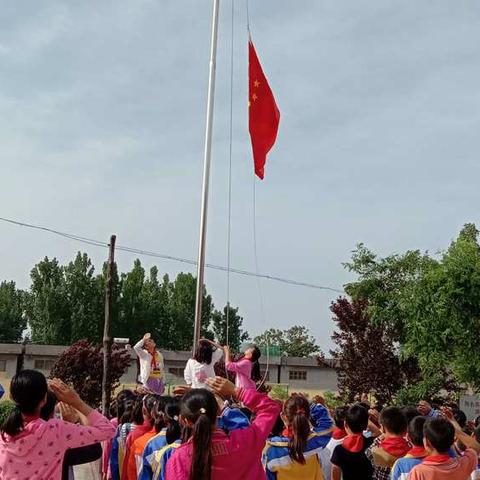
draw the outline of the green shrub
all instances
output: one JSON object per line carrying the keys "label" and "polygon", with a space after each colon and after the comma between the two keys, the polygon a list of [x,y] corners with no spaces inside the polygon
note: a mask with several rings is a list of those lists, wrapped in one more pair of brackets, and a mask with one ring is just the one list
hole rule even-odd
{"label": "green shrub", "polygon": [[0,402],[0,425],[2,425],[10,413],[14,408],[14,403],[9,400],[5,400]]}

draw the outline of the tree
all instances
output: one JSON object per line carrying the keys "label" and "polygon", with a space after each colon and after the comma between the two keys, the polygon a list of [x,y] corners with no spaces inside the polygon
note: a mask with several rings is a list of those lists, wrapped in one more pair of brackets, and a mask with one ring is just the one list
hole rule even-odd
{"label": "tree", "polygon": [[400,360],[392,339],[389,335],[385,325],[371,322],[368,313],[368,304],[366,300],[355,300],[351,302],[347,298],[339,297],[330,307],[337,328],[331,338],[337,347],[329,352],[336,361],[340,394],[345,396],[349,401],[353,401],[356,395],[366,392],[374,394],[378,401],[382,403],[390,403],[397,392],[414,377],[418,377],[418,370],[408,362],[404,364]]}
{"label": "tree", "polygon": [[87,254],[78,252],[74,261],[69,263],[64,269],[66,295],[70,313],[71,327],[71,335],[68,343],[75,342],[83,338],[87,338],[93,341],[100,342],[103,335],[104,309],[104,282],[102,276],[94,277],[94,268]]}
{"label": "tree", "polygon": [[26,308],[32,332],[32,340],[37,343],[64,345],[70,343],[71,333],[71,312],[67,294],[65,280],[62,268],[55,257],[51,261],[46,256],[45,259],[37,264],[31,272],[32,283],[30,292],[31,297]]}
{"label": "tree", "polygon": [[[51,378],[59,378],[68,384],[72,385],[75,389],[89,405],[95,408],[100,406],[102,394],[102,373],[103,357],[102,346],[94,344],[86,340],[80,340],[72,345],[60,355],[50,373]],[[112,347],[109,375],[107,382],[112,393],[119,385],[119,381],[121,377],[127,370],[131,362],[130,352],[123,347],[115,344]]]}
{"label": "tree", "polygon": [[[239,351],[242,343],[250,339],[248,332],[242,330],[243,318],[238,313],[238,308],[235,308],[230,305],[224,307],[223,311],[215,310],[212,314],[212,331],[215,337],[216,341],[223,345],[228,344],[234,353]],[[228,310],[228,342],[227,341],[227,308]]]}
{"label": "tree", "polygon": [[9,343],[14,343],[20,340],[27,323],[23,312],[25,305],[25,292],[16,289],[15,283],[4,281],[0,283],[0,342]]}
{"label": "tree", "polygon": [[271,328],[260,335],[254,338],[254,342],[260,346],[266,347],[267,345],[271,347],[275,346],[280,349],[281,355],[295,357],[309,357],[320,353],[320,349],[316,342],[314,337],[310,335],[309,330],[303,326],[293,326],[285,330],[280,330]]}

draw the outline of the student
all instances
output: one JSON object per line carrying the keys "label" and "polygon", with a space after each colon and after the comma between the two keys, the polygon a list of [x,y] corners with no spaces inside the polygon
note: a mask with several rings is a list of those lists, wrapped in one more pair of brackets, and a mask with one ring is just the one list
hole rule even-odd
{"label": "student", "polygon": [[206,389],[192,389],[183,397],[181,407],[181,416],[183,423],[192,431],[188,441],[177,448],[167,464],[166,475],[167,480],[193,480],[200,479],[223,480],[245,480],[266,478],[261,461],[261,454],[268,436],[280,410],[278,404],[267,396],[252,389],[235,388],[233,384],[223,377],[206,380],[213,391],[225,398],[233,397],[254,412],[255,418],[249,427],[226,434],[216,427],[217,416],[219,412],[219,406],[212,392]]}
{"label": "student", "polygon": [[157,403],[155,413],[155,425],[156,435],[149,440],[145,447],[141,456],[141,470],[138,475],[139,480],[150,480],[153,478],[152,459],[152,455],[156,452],[160,450],[168,444],[180,438],[181,428],[179,422],[180,407],[178,399],[170,397],[160,397]]}
{"label": "student", "polygon": [[115,435],[115,429],[106,418],[83,402],[75,391],[56,378],[50,381],[49,388],[58,400],[72,407],[86,417],[87,426],[76,425],[55,419],[46,421],[40,418],[41,409],[46,403],[48,388],[46,378],[42,373],[32,370],[24,370],[13,377],[10,387],[10,394],[15,406],[0,429],[0,467],[1,477],[10,480],[47,478],[54,480],[60,480],[62,473],[62,462],[66,451],[71,448],[76,448],[110,439]]}
{"label": "student", "polygon": [[428,417],[432,417],[441,416],[441,412],[438,410],[433,408],[429,401],[425,400],[420,400],[417,407],[418,413],[422,416]]}
{"label": "student", "polygon": [[380,414],[380,419],[381,429],[383,434],[381,438],[375,439],[373,444],[366,452],[367,457],[371,461],[374,468],[373,480],[389,480],[392,467],[396,460],[406,455],[411,448],[405,438],[407,430],[407,421],[400,408],[392,406],[383,409]]}
{"label": "student", "polygon": [[364,453],[373,444],[373,437],[365,438],[363,432],[368,428],[369,422],[369,417],[368,410],[359,404],[355,404],[348,409],[345,415],[344,425],[347,435],[343,440],[342,444],[337,445],[334,450],[331,459],[331,480],[371,480],[373,475],[373,466]]}
{"label": "student", "polygon": [[426,421],[426,417],[418,416],[410,421],[407,434],[407,439],[412,446],[406,456],[397,460],[392,468],[391,477],[392,480],[407,480],[410,472],[416,465],[420,464],[427,455],[427,453],[424,447],[424,438],[423,433],[424,425]]}
{"label": "student", "polygon": [[[456,422],[442,417],[428,418],[424,426],[424,445],[429,454],[422,463],[414,467],[410,474],[409,480],[465,480],[469,478],[476,468],[478,463],[478,453],[480,446],[473,438],[463,433]],[[462,457],[451,458],[449,452],[455,441],[455,435],[467,446],[473,447],[467,449]]]}
{"label": "student", "polygon": [[334,411],[334,421],[335,427],[332,433],[332,437],[325,448],[329,451],[330,459],[336,446],[342,443],[344,438],[348,435],[345,429],[345,417],[349,407],[343,406],[341,407],[337,407]]}
{"label": "student", "polygon": [[234,372],[236,375],[235,384],[237,388],[256,389],[256,382],[261,380],[259,360],[261,356],[260,349],[254,345],[245,350],[243,359],[234,362],[232,361],[229,346],[224,346],[225,356],[225,366],[227,371]]}
{"label": "student", "polygon": [[157,433],[154,426],[155,422],[155,417],[154,412],[156,407],[157,399],[154,395],[144,396],[142,410],[144,420],[143,425],[138,427],[128,435],[126,445],[126,451],[123,469],[122,472],[122,480],[137,480],[137,457],[140,457],[139,463],[141,466],[141,456],[146,443]]}
{"label": "student", "polygon": [[331,437],[333,426],[331,418],[322,422],[323,431],[319,429],[313,430],[310,414],[310,407],[306,398],[300,395],[293,395],[285,402],[281,416],[286,428],[280,437],[273,437],[268,440],[263,455],[263,459],[268,479],[281,479],[299,478],[310,480],[321,480],[330,478],[330,462],[329,453],[325,448]]}
{"label": "student", "polygon": [[156,345],[150,333],[146,333],[142,339],[134,346],[134,350],[139,359],[140,365],[140,374],[139,379],[144,388],[145,388],[153,394],[162,395],[165,389],[164,382],[164,360],[162,354],[156,349]]}
{"label": "student", "polygon": [[199,342],[195,352],[194,357],[188,360],[184,372],[185,382],[192,388],[208,388],[205,382],[209,378],[214,378],[215,374],[214,367],[217,362],[220,361],[223,355],[223,348],[219,345],[206,339],[201,339]]}

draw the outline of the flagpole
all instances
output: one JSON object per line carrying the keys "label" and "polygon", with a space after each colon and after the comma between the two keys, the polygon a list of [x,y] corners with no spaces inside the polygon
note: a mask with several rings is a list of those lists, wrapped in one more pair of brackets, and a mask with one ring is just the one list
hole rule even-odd
{"label": "flagpole", "polygon": [[195,316],[193,350],[194,352],[200,338],[201,330],[202,307],[205,263],[205,253],[207,222],[210,171],[211,157],[212,130],[213,118],[216,63],[218,24],[219,0],[213,0],[213,11],[209,71],[207,106],[204,157],[202,196],[200,224],[200,230],[198,256],[197,271],[197,284],[196,293]]}

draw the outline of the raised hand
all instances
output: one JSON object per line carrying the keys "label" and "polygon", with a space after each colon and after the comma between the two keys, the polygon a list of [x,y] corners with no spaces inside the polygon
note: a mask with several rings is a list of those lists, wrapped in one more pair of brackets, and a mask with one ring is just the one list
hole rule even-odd
{"label": "raised hand", "polygon": [[208,378],[205,383],[210,387],[211,387],[213,391],[224,398],[236,396],[236,389],[234,384],[228,380],[222,377],[217,376],[214,378]]}

